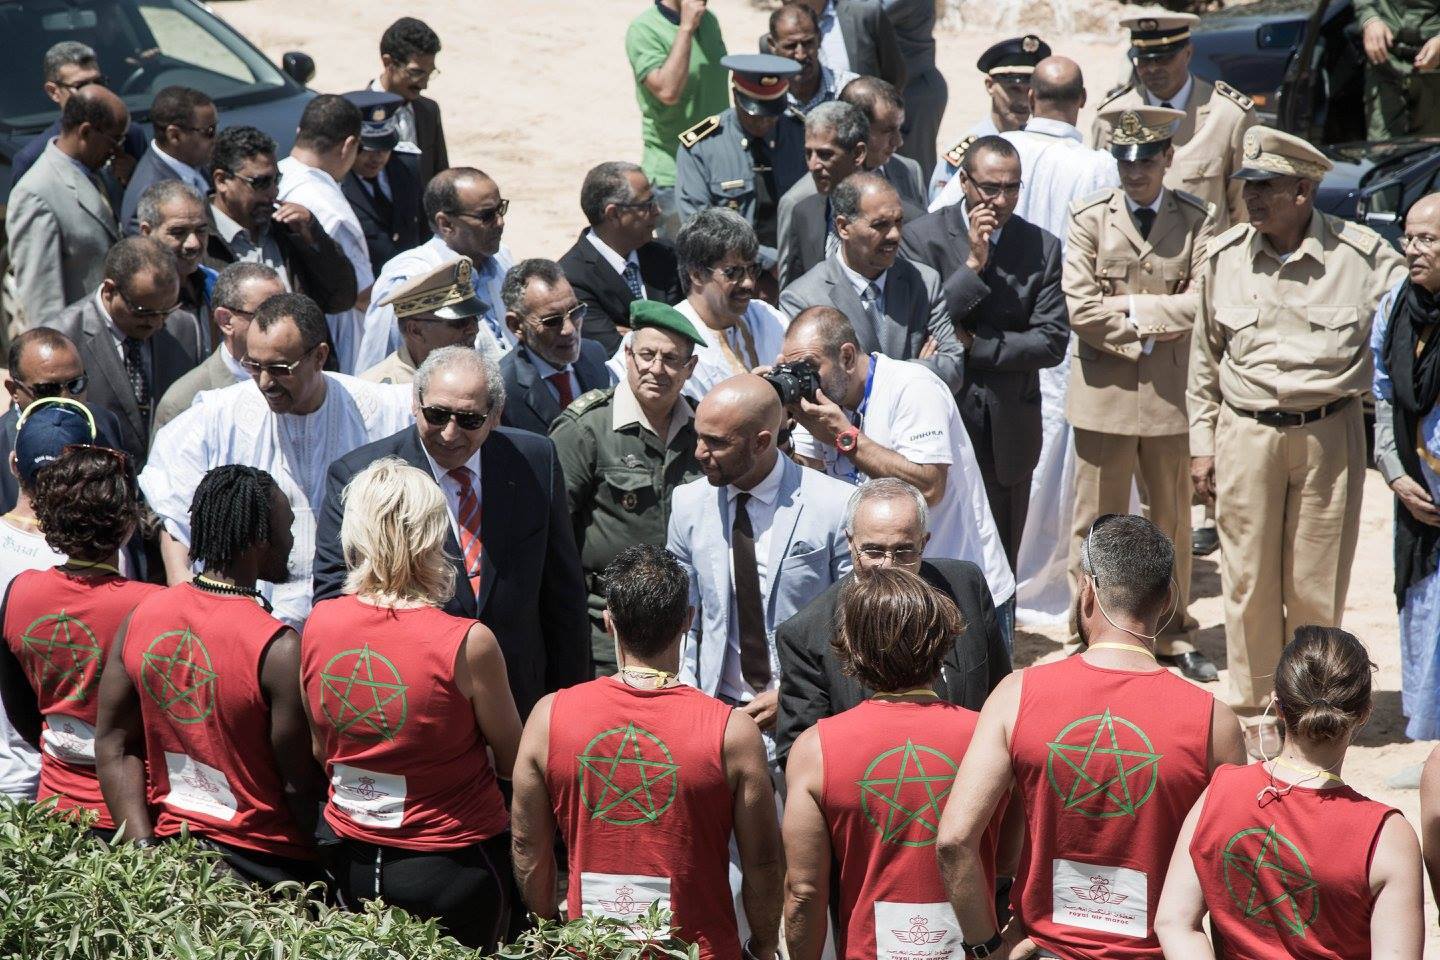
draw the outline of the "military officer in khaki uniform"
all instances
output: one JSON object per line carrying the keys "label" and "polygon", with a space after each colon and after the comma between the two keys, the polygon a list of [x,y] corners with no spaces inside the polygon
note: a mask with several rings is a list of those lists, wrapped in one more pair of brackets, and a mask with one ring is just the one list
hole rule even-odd
{"label": "military officer in khaki uniform", "polygon": [[585,572],[592,629],[592,656],[597,675],[611,675],[617,670],[613,642],[604,632],[602,613],[605,605],[603,571],[621,550],[638,542],[664,546],[672,493],[677,486],[703,475],[695,456],[696,443],[691,402],[680,393],[695,367],[694,346],[707,344],[684,315],[659,301],[637,300],[629,307],[633,334],[624,348],[624,377],[616,387],[584,393],[552,424],[551,433],[564,474],[568,503]]}
{"label": "military officer in khaki uniform", "polygon": [[[1189,546],[1191,492],[1185,391],[1190,335],[1198,305],[1197,276],[1205,246],[1213,234],[1213,204],[1163,185],[1175,152],[1170,135],[1185,114],[1173,109],[1139,106],[1110,110],[1102,117],[1111,129],[1110,148],[1118,163],[1122,187],[1105,190],[1071,204],[1071,220],[1062,282],[1076,339],[1067,392],[1067,416],[1074,428],[1077,467],[1069,577],[1073,597],[1081,583],[1081,545],[1097,515],[1128,512],[1133,479],[1139,476],[1147,493],[1151,519],[1178,544]],[[1180,548],[1175,555],[1175,608],[1157,640],[1157,655],[1196,681],[1215,681],[1217,670],[1190,642],[1197,626],[1187,613],[1191,565],[1190,550]]]}
{"label": "military officer in khaki uniform", "polygon": [[475,295],[472,280],[473,267],[470,258],[462,257],[442,264],[400,286],[380,302],[379,306],[392,306],[401,336],[401,345],[377,364],[359,375],[360,379],[382,383],[403,384],[412,382],[417,368],[434,350],[447,346],[474,343],[480,319],[488,306]]}
{"label": "military officer in khaki uniform", "polygon": [[1148,105],[1179,109],[1185,114],[1171,137],[1176,153],[1164,183],[1169,189],[1186,191],[1216,205],[1217,213],[1216,232],[1247,219],[1239,182],[1230,178],[1242,165],[1242,140],[1246,131],[1258,122],[1251,99],[1223,82],[1212,83],[1190,73],[1189,67],[1193,51],[1189,34],[1199,18],[1190,14],[1168,14],[1131,17],[1120,22],[1131,34],[1130,54],[1136,78],[1101,104],[1091,136],[1095,147],[1104,148],[1110,141],[1112,124],[1102,116],[1114,110]]}
{"label": "military officer in khaki uniform", "polygon": [[[1215,501],[1223,557],[1221,565],[1229,669],[1228,700],[1242,717],[1257,718],[1271,698],[1275,668],[1283,645],[1299,624],[1338,625],[1343,611],[1357,539],[1366,454],[1360,397],[1371,383],[1371,354],[1367,347],[1372,317],[1382,295],[1406,274],[1401,256],[1372,230],[1313,209],[1316,187],[1331,163],[1304,139],[1258,126],[1246,133],[1241,181],[1252,222],[1231,227],[1209,243],[1202,273],[1187,392],[1192,479],[1199,495]],[[1251,745],[1266,732],[1269,722],[1249,724]]]}

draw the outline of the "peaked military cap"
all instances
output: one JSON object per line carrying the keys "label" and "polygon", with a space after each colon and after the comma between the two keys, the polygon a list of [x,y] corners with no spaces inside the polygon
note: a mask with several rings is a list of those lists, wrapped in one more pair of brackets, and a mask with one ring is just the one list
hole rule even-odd
{"label": "peaked military cap", "polygon": [[1237,179],[1250,180],[1266,180],[1281,176],[1295,176],[1319,182],[1334,164],[1320,151],[1302,138],[1270,127],[1256,126],[1246,131],[1243,142],[1243,159],[1241,169],[1231,176]]}
{"label": "peaked military cap", "polygon": [[361,140],[363,149],[378,151],[393,149],[399,141],[398,124],[395,111],[406,102],[399,95],[379,90],[361,90],[346,93],[342,96],[360,110],[362,117]]}
{"label": "peaked military cap", "polygon": [[1139,59],[1150,59],[1168,57],[1189,42],[1192,30],[1200,21],[1197,15],[1183,13],[1158,12],[1131,16],[1120,21],[1121,27],[1130,31],[1131,43],[1130,56]]}
{"label": "peaked military cap", "polygon": [[789,108],[786,96],[791,78],[799,74],[801,67],[793,60],[770,54],[732,54],[722,58],[721,65],[732,72],[732,87],[736,108],[752,116],[779,117]]}
{"label": "peaked military cap", "polygon": [[1023,36],[1000,41],[984,51],[977,61],[977,67],[981,72],[998,79],[1008,76],[1029,77],[1038,63],[1051,55],[1051,47],[1036,35],[1028,34]]}
{"label": "peaked military cap", "polygon": [[408,281],[379,302],[379,306],[392,305],[397,320],[416,317],[446,320],[474,317],[487,312],[487,304],[475,295],[472,278],[473,272],[472,261],[467,257],[462,257],[436,267]]}
{"label": "peaked military cap", "polygon": [[1109,123],[1112,127],[1110,152],[1117,160],[1128,161],[1144,159],[1162,153],[1170,143],[1176,125],[1185,115],[1183,111],[1161,107],[1140,106],[1125,108],[1114,108],[1100,112],[1099,118]]}

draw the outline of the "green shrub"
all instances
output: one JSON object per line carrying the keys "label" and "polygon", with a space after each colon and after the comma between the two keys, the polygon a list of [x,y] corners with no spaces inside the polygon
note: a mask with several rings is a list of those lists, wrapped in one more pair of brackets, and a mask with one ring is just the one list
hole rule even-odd
{"label": "green shrub", "polygon": [[[416,919],[402,910],[371,902],[362,914],[325,907],[296,884],[284,884],[269,896],[236,879],[221,867],[221,856],[186,839],[142,850],[125,843],[112,847],[94,838],[84,825],[50,815],[49,806],[0,802],[0,958],[7,960],[308,960],[480,960],[481,955],[442,935],[434,921]],[[561,957],[595,960],[693,960],[697,953],[670,938],[668,916],[657,911],[637,926],[646,940],[627,940],[621,923],[588,918],[569,924],[544,923],[499,954],[508,960]]]}

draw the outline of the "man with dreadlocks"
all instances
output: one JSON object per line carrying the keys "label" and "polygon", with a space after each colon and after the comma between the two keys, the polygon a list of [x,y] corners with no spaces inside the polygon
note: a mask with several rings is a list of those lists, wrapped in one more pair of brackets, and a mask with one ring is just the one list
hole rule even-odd
{"label": "man with dreadlocks", "polygon": [[308,729],[300,699],[298,634],[274,617],[255,585],[260,580],[278,584],[287,580],[293,516],[288,500],[269,473],[245,465],[228,465],[209,470],[197,487],[190,511],[190,558],[203,572],[146,599],[122,627],[101,680],[97,757],[103,791],[126,838],[143,845],[178,834],[182,827],[222,853],[235,872],[259,885],[320,879],[312,837],[325,784],[312,756]]}

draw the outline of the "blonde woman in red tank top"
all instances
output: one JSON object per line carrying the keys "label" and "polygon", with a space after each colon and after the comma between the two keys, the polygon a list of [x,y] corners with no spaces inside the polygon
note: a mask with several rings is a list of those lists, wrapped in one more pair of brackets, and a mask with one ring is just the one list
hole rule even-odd
{"label": "blonde woman in red tank top", "polygon": [[[1155,925],[1168,960],[1210,960],[1218,955],[1245,960],[1368,960],[1420,960],[1423,946],[1423,889],[1420,851],[1415,832],[1398,810],[1364,797],[1343,781],[1342,768],[1349,742],[1371,713],[1371,662],[1360,640],[1338,628],[1304,626],[1282,652],[1275,676],[1275,705],[1286,736],[1276,757],[1255,765],[1221,767],[1188,816],[1175,847]],[[1208,912],[1218,951],[1201,926]]]}

